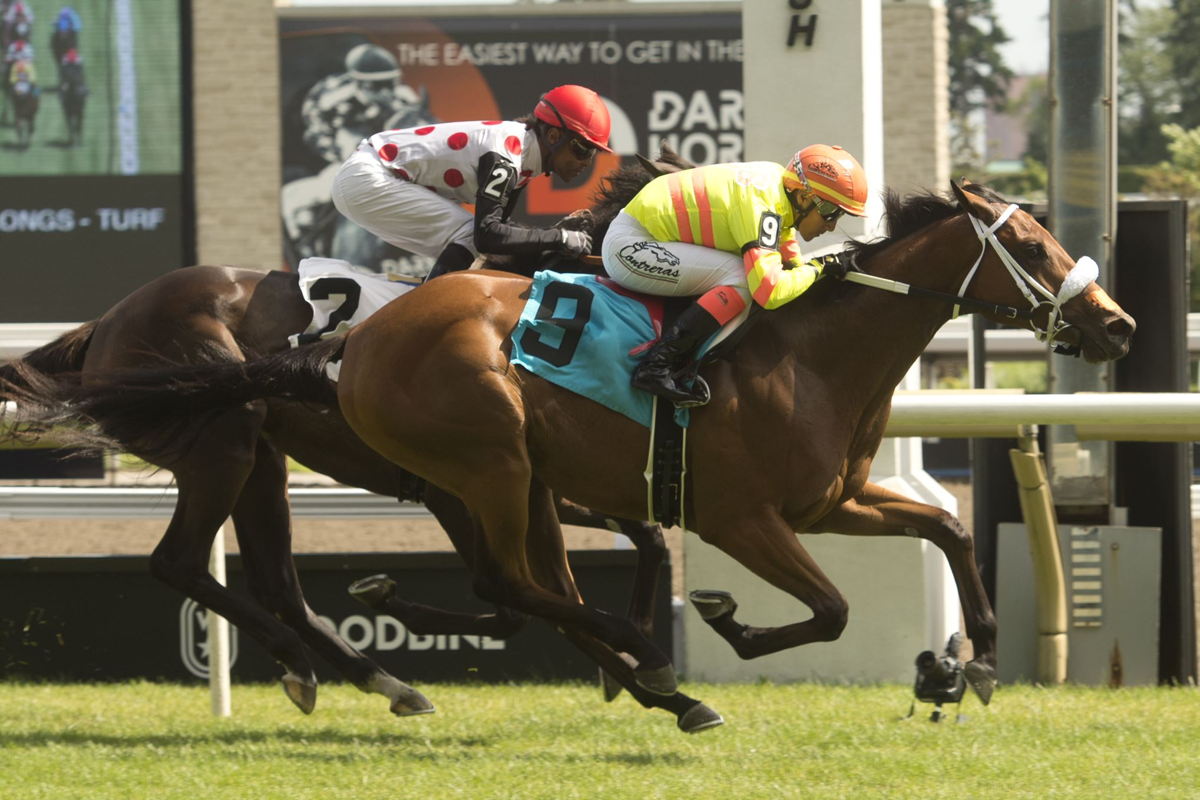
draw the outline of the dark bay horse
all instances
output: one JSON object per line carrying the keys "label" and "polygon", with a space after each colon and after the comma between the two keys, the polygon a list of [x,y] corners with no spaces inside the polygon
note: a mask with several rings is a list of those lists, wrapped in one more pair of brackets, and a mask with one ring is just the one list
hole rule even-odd
{"label": "dark bay horse", "polygon": [[[151,559],[154,576],[224,617],[262,645],[285,667],[284,687],[290,699],[307,714],[316,704],[316,679],[307,652],[312,649],[359,689],[388,696],[393,713],[401,715],[433,710],[425,698],[390,675],[323,624],[305,602],[292,560],[285,455],[343,483],[387,496],[424,502],[470,565],[475,560],[475,524],[457,499],[394,464],[360,441],[334,408],[282,400],[231,408],[204,417],[177,410],[171,422],[184,424],[196,437],[186,453],[173,450],[154,435],[162,418],[95,415],[105,445],[119,447],[173,473],[180,491],[173,516]],[[296,274],[198,265],[169,272],[133,292],[98,319],[0,369],[0,401],[9,399],[70,424],[74,411],[56,402],[63,381],[91,386],[122,370],[159,365],[238,362],[287,349],[287,336],[305,330],[312,313],[300,294]],[[488,615],[455,614],[408,602],[395,595],[388,580],[373,580],[359,586],[358,598],[397,617],[414,633],[478,633],[504,639],[521,628],[525,616],[503,607]],[[649,635],[657,576],[666,550],[658,525],[600,515],[560,498],[556,514],[564,523],[619,531],[631,539],[640,554],[628,616]],[[601,235],[609,220],[653,174],[684,165],[672,152],[664,151],[658,162],[623,168],[607,177],[591,218]],[[207,559],[215,533],[227,517],[232,517],[252,599],[219,585],[207,572]]]}
{"label": "dark bay horse", "polygon": [[[903,297],[872,287],[825,279],[795,302],[759,317],[743,336],[732,359],[703,366],[713,401],[691,413],[687,502],[688,528],[809,608],[812,618],[777,627],[756,627],[737,622],[734,598],[722,592],[693,592],[692,600],[708,624],[745,659],[839,636],[847,621],[847,602],[795,537],[796,532],[918,537],[942,549],[955,578],[975,656],[967,667],[968,680],[985,703],[995,686],[996,625],[976,568],[972,539],[953,515],[870,483],[869,468],[884,433],[894,388],[955,308],[991,304],[985,314],[1001,323],[1028,327],[1098,363],[1127,353],[1135,323],[1095,282],[1094,262],[1073,259],[1032,217],[979,186],[954,184],[951,200],[931,195],[887,199],[888,238],[855,247],[861,272],[934,292]],[[643,703],[673,711],[686,731],[689,714],[704,705],[675,692],[670,661],[630,621],[583,605],[570,586],[550,587],[545,575],[567,575],[552,503],[556,492],[609,514],[644,518],[646,429],[627,418],[509,364],[510,335],[528,296],[529,279],[478,271],[446,276],[400,298],[345,337],[243,365],[125,375],[74,397],[81,413],[142,415],[163,404],[215,408],[267,395],[326,401],[335,394],[345,419],[363,440],[394,463],[459,496],[480,525],[478,588],[506,605],[551,620],[591,653]],[[330,361],[342,360],[336,386],[325,375]]]}

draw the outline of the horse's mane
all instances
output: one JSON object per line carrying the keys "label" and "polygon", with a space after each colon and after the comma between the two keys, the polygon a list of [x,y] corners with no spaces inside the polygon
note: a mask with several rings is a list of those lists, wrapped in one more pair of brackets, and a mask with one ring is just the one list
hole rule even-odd
{"label": "horse's mane", "polygon": [[[846,246],[854,255],[857,262],[862,263],[893,244],[921,230],[934,223],[962,213],[962,209],[955,198],[929,191],[902,197],[890,188],[885,191],[884,197],[886,226],[888,233],[884,238],[867,241],[852,241]],[[1005,203],[1009,202],[993,190],[981,184],[963,183],[963,189],[992,202]]]}
{"label": "horse's mane", "polygon": [[651,161],[640,156],[638,164],[624,165],[602,178],[598,189],[592,198],[592,210],[595,220],[594,240],[601,241],[611,222],[616,216],[651,179],[657,175],[691,168],[695,166],[676,153],[664,142],[660,147],[660,154],[657,160]]}

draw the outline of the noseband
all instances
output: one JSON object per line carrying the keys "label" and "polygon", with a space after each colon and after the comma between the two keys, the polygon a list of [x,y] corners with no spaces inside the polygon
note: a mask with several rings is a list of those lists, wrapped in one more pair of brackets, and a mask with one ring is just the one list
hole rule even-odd
{"label": "noseband", "polygon": [[[995,233],[1019,207],[1011,203],[990,227],[968,212],[968,217],[981,243],[981,251],[958,291],[959,297],[963,296],[981,264],[989,243],[1030,305],[1029,318],[1036,337],[1060,353],[1075,354],[1079,351],[1073,345],[1056,344],[1056,338],[1071,325],[1063,319],[1062,306],[1081,293],[1086,286],[1097,279],[1099,272],[1098,264],[1088,256],[1081,257],[1063,281],[1057,294],[1052,293],[1031,276],[1001,244]],[[1033,319],[1042,306],[1049,306],[1046,326],[1042,329]],[[951,317],[958,317],[960,303],[956,303]],[[1031,290],[1037,291],[1044,299],[1039,301]]]}

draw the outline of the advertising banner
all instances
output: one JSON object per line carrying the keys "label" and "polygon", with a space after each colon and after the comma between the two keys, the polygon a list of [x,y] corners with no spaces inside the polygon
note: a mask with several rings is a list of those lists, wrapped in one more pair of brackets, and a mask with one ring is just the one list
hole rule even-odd
{"label": "advertising banner", "polygon": [[[102,681],[145,678],[187,681],[208,678],[207,611],[153,578],[144,555],[71,558],[0,558],[0,678]],[[596,665],[542,620],[533,620],[507,641],[472,635],[416,634],[387,614],[376,613],[355,601],[346,591],[351,581],[384,572],[397,582],[402,598],[452,611],[483,613],[493,610],[473,595],[470,574],[456,554],[450,553],[299,555],[295,560],[309,605],[349,642],[402,680],[471,682],[480,681],[596,679]],[[634,549],[570,552],[571,569],[587,603],[623,617],[629,601],[637,558]],[[263,648],[231,627],[231,677],[236,681],[274,681],[281,677],[281,668]],[[671,653],[670,565],[663,563],[654,607],[656,644]],[[229,585],[246,596],[240,558],[228,558]],[[313,665],[323,681],[341,679],[316,657]]]}
{"label": "advertising banner", "polygon": [[0,322],[71,322],[93,318],[138,286],[161,273],[186,263],[183,187],[180,5],[162,0],[13,0],[0,4],[0,50],[3,54],[3,90],[0,94],[0,270],[5,282],[0,298]]}
{"label": "advertising banner", "polygon": [[[280,199],[290,264],[313,255],[341,258],[376,271],[423,276],[429,262],[391,248],[339,216],[328,198],[334,172],[364,137],[379,131],[445,121],[514,119],[531,113],[541,94],[556,86],[575,82],[593,89],[605,99],[613,117],[612,155],[599,153],[591,169],[569,186],[554,178],[536,179],[526,188],[513,220],[546,227],[576,209],[588,206],[603,177],[636,153],[655,157],[663,140],[697,165],[742,159],[742,46],[738,14],[511,16],[423,18],[403,17],[280,20],[284,182]],[[396,72],[383,82],[356,80],[354,61],[365,44],[381,48]]]}

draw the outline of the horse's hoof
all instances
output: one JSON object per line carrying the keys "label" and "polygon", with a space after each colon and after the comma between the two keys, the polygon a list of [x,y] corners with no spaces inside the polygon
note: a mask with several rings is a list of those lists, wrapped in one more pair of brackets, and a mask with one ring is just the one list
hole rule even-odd
{"label": "horse's hoof", "polygon": [[689,593],[689,598],[699,614],[706,621],[718,618],[725,615],[734,613],[737,608],[737,604],[730,593],[718,590],[694,590]]}
{"label": "horse's hoof", "polygon": [[[605,702],[612,702],[619,695],[623,688],[622,684],[602,667],[600,670],[600,678]],[[624,652],[617,652],[617,656],[634,672],[637,668],[637,662],[632,656]]]}
{"label": "horse's hoof", "polygon": [[377,574],[353,582],[348,588],[348,593],[361,603],[372,609],[380,609],[395,592],[396,583],[385,574]]}
{"label": "horse's hoof", "polygon": [[600,668],[599,673],[604,702],[612,702],[619,696],[623,689],[622,685],[602,668]]}
{"label": "horse's hoof", "polygon": [[420,692],[407,686],[404,691],[398,694],[393,699],[390,706],[390,711],[397,716],[402,717],[434,713],[436,709],[432,703]]}
{"label": "horse's hoof", "polygon": [[964,674],[967,681],[984,705],[988,705],[997,684],[997,676],[993,666],[974,660],[965,664]]}
{"label": "horse's hoof", "polygon": [[723,725],[724,721],[721,715],[702,703],[698,702],[677,718],[677,724],[680,730],[686,733],[696,733]]}
{"label": "horse's hoof", "polygon": [[675,694],[677,690],[677,682],[674,667],[669,663],[662,667],[651,669],[634,669],[635,682],[644,689],[652,693],[663,696],[669,696]]}
{"label": "horse's hoof", "polygon": [[317,688],[315,681],[304,679],[292,672],[288,672],[281,678],[283,689],[288,698],[305,714],[311,714],[315,707]]}

